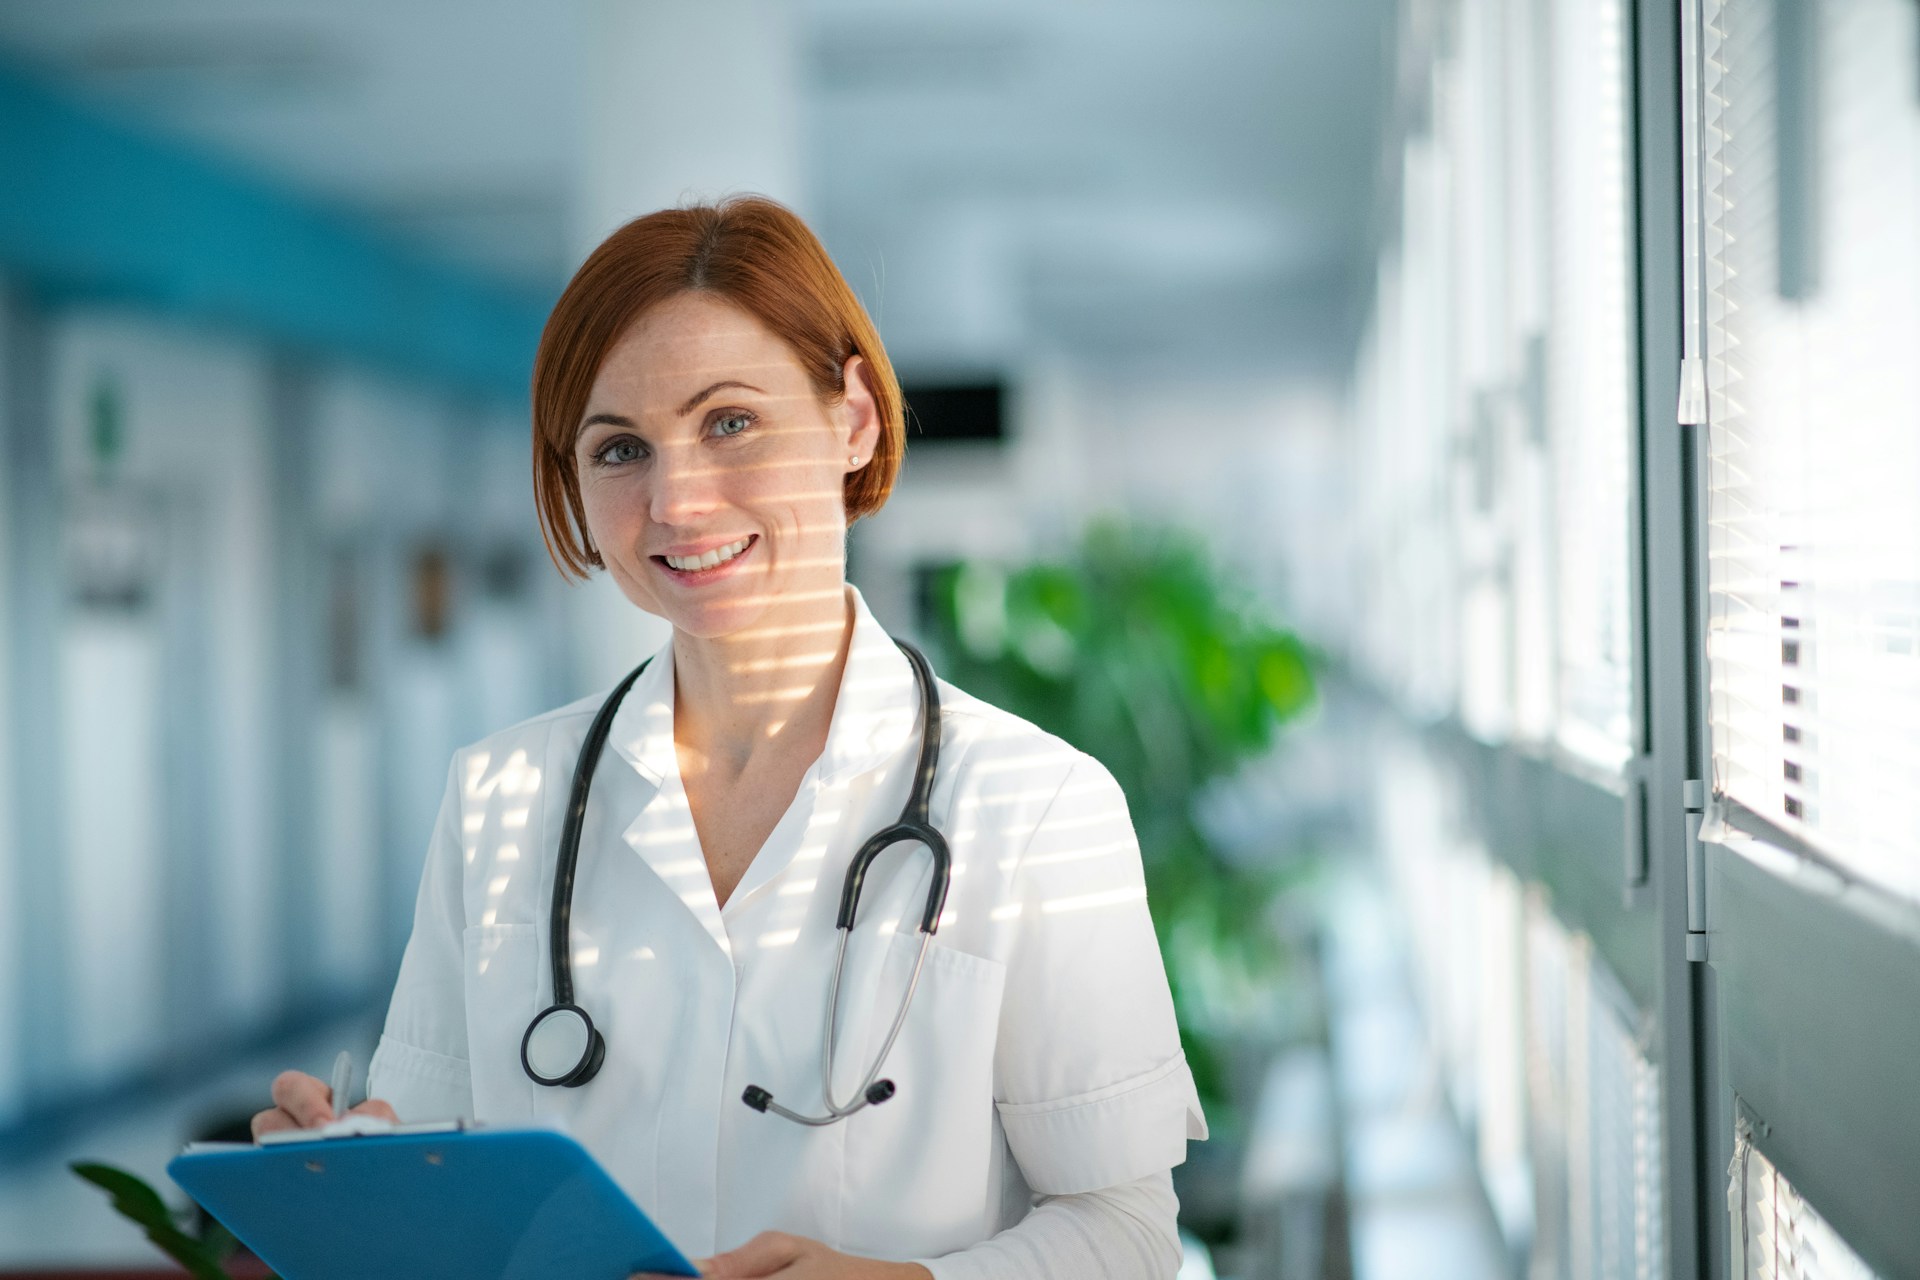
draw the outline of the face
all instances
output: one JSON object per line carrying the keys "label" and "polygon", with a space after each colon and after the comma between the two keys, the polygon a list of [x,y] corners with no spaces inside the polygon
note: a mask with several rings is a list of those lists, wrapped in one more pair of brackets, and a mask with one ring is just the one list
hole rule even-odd
{"label": "face", "polygon": [[692,637],[717,638],[796,623],[803,616],[842,608],[845,522],[843,486],[847,473],[869,463],[880,429],[861,358],[848,360],[844,400],[824,404],[791,349],[752,315],[713,295],[687,292],[645,313],[608,353],[592,388],[573,450],[589,537],[627,598]]}

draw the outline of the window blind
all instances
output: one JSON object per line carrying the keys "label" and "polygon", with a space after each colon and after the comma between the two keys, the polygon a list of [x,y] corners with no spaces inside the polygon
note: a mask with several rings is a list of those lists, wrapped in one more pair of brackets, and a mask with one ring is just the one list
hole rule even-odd
{"label": "window blind", "polygon": [[1660,1167],[1660,1099],[1658,1073],[1648,1053],[1651,1023],[1637,1012],[1608,971],[1596,960],[1588,965],[1590,1023],[1589,1032],[1587,1159],[1592,1169],[1585,1252],[1591,1262],[1584,1274],[1599,1277],[1632,1277],[1652,1280],[1665,1275]]}
{"label": "window blind", "polygon": [[1920,234],[1920,89],[1916,85],[1916,7],[1908,0],[1862,0],[1794,9],[1795,31],[1774,28],[1783,7],[1751,0],[1703,0],[1703,196],[1708,425],[1708,644],[1714,789],[1788,830],[1851,872],[1920,898],[1920,501]]}
{"label": "window blind", "polygon": [[1737,1124],[1735,1152],[1729,1170],[1728,1208],[1730,1221],[1732,1273],[1738,1280],[1874,1280],[1875,1275],[1753,1144],[1750,1122],[1743,1116]]}
{"label": "window blind", "polygon": [[1526,1034],[1530,1137],[1538,1210],[1530,1273],[1542,1276],[1660,1277],[1666,1274],[1662,1212],[1660,1101],[1658,1071],[1648,1052],[1649,1025],[1593,951],[1586,935],[1569,932],[1552,914],[1542,895],[1535,895],[1526,928],[1528,1023]]}

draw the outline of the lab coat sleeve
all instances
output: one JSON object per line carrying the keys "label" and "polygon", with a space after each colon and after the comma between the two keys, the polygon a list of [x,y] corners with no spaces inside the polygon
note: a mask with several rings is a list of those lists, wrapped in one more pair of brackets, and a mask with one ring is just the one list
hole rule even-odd
{"label": "lab coat sleeve", "polygon": [[1184,1162],[1187,1140],[1205,1139],[1207,1130],[1191,1074],[1180,1045],[1168,981],[1148,910],[1140,852],[1123,795],[1105,768],[1082,754],[1071,768],[1018,858],[1008,889],[1018,924],[1009,957],[995,1065],[997,1107],[1010,1150],[1035,1193],[1064,1196],[1130,1182]]}
{"label": "lab coat sleeve", "polygon": [[1024,1219],[988,1240],[944,1257],[920,1260],[937,1280],[1167,1280],[1178,1273],[1183,1255],[1177,1225],[1178,1202],[1167,1170],[1134,1181],[1095,1191],[1042,1199]]}
{"label": "lab coat sleeve", "polygon": [[369,1096],[385,1099],[404,1122],[429,1121],[472,1116],[472,1092],[467,1050],[463,958],[464,906],[459,759],[456,755],[429,847],[417,900],[413,929],[405,950],[384,1030],[368,1071]]}

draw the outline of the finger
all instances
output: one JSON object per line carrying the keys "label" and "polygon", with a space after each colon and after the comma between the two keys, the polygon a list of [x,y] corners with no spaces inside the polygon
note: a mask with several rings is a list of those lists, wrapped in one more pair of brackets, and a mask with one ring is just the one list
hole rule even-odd
{"label": "finger", "polygon": [[300,1127],[317,1127],[333,1118],[331,1089],[327,1084],[309,1075],[289,1070],[276,1077],[272,1087],[272,1097],[278,1107],[289,1114]]}
{"label": "finger", "polygon": [[713,1256],[701,1268],[702,1274],[738,1280],[771,1275],[797,1259],[805,1243],[802,1238],[778,1232],[763,1232],[735,1250]]}
{"label": "finger", "polygon": [[252,1135],[256,1143],[266,1133],[300,1127],[291,1115],[276,1108],[259,1112],[252,1118],[251,1125]]}
{"label": "finger", "polygon": [[367,1099],[350,1110],[348,1114],[364,1114],[384,1119],[397,1124],[399,1119],[390,1104],[381,1099]]}

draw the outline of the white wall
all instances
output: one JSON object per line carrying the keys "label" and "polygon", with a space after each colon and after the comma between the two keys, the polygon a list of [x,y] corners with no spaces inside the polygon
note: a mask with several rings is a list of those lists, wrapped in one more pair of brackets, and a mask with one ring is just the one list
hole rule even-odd
{"label": "white wall", "polygon": [[802,48],[794,7],[782,0],[706,0],[696,5],[673,0],[594,0],[586,6],[585,127],[581,130],[575,221],[581,256],[623,222],[659,208],[746,192],[766,194],[804,212]]}
{"label": "white wall", "polygon": [[[541,587],[556,576],[538,534],[531,477],[531,432],[522,415],[478,409],[462,412],[455,430],[472,459],[471,501],[461,511],[461,535],[472,543],[460,590],[459,668],[466,695],[461,701],[456,735],[465,743],[546,710],[551,681],[545,667],[551,656],[542,627]],[[510,558],[518,565],[519,591],[509,594],[490,585],[488,560]]]}
{"label": "white wall", "polygon": [[[185,815],[185,830],[206,841],[204,943],[213,948],[201,1013],[231,1025],[260,1017],[276,998],[280,977],[274,940],[276,869],[270,739],[272,521],[267,497],[267,395],[264,363],[246,347],[109,310],[61,315],[52,327],[52,404],[66,506],[67,590],[75,588],[74,558],[82,544],[121,539],[147,563],[135,574],[153,593],[149,606],[120,610],[69,603],[61,622],[64,813],[76,1067],[83,1080],[106,1078],[143,1063],[169,1037],[167,987],[168,877],[181,872],[167,853],[170,814]],[[103,470],[90,443],[97,398],[111,387],[119,402],[125,448],[116,464]],[[204,645],[200,716],[168,694],[184,646]],[[194,795],[200,778],[211,779],[212,791]]]}
{"label": "white wall", "polygon": [[321,762],[319,847],[321,964],[330,981],[348,988],[365,986],[397,957],[457,734],[458,676],[454,636],[431,642],[415,634],[412,577],[416,555],[431,545],[452,553],[461,536],[473,464],[451,403],[428,389],[337,370],[324,377],[316,396],[316,521],[329,554],[330,572],[347,572],[355,605],[361,682],[356,690],[328,690],[323,699],[317,756]]}

